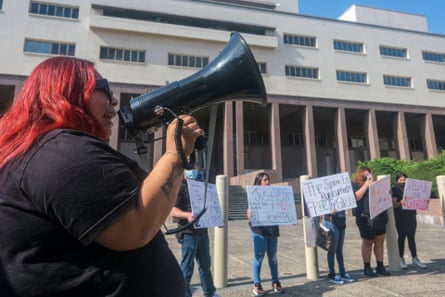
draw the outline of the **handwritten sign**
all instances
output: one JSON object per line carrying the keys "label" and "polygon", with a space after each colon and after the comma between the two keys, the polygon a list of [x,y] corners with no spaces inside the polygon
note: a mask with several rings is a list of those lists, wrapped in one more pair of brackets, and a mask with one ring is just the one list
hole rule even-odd
{"label": "handwritten sign", "polygon": [[357,206],[351,183],[351,181],[347,172],[341,173],[313,179],[304,180],[301,184],[305,203],[309,212],[309,217],[314,217],[326,214],[330,214],[334,209],[338,211],[356,207]]}
{"label": "handwritten sign", "polygon": [[293,192],[291,186],[248,186],[247,191],[248,203],[250,211],[250,221],[253,226],[268,226],[272,225],[295,224],[297,223],[296,209],[295,205]]}
{"label": "handwritten sign", "polygon": [[369,205],[370,215],[371,219],[375,217],[387,209],[393,206],[392,201],[392,197],[390,193],[391,186],[390,185],[390,175],[387,175],[369,185]]}
{"label": "handwritten sign", "polygon": [[404,202],[402,208],[405,209],[411,209],[428,210],[429,204],[429,200],[431,195],[432,181],[426,181],[407,178],[405,184],[403,196]]}
{"label": "handwritten sign", "polygon": [[206,210],[202,216],[199,220],[194,226],[196,228],[220,227],[224,226],[224,221],[221,210],[219,202],[218,195],[215,184],[207,183],[207,196],[205,201],[205,183],[200,181],[191,180],[187,180],[190,199],[191,201],[192,213],[195,215],[199,214],[205,206]]}

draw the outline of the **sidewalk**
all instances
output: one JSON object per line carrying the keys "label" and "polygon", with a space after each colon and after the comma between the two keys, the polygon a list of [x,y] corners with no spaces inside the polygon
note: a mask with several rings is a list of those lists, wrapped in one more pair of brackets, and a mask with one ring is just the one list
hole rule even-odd
{"label": "sidewalk", "polygon": [[[330,283],[327,279],[327,267],[326,254],[324,250],[318,249],[319,278],[315,280],[307,280],[306,275],[305,253],[302,221],[299,220],[297,225],[284,225],[280,227],[281,235],[279,239],[278,254],[280,280],[287,291],[279,296],[285,297],[290,296],[296,297],[311,296],[371,296],[375,297],[398,296],[425,296],[432,297],[445,296],[445,227],[440,225],[418,224],[416,236],[418,255],[421,260],[428,265],[428,269],[419,269],[411,265],[408,265],[408,269],[398,272],[392,272],[391,276],[387,277],[368,278],[363,273],[363,264],[361,258],[361,240],[353,217],[348,218],[344,250],[345,266],[347,270],[357,281],[338,285]],[[246,220],[228,221],[228,266],[227,287],[217,289],[217,293],[224,297],[242,297],[253,296],[251,291],[252,283],[251,269],[252,245]],[[262,266],[263,289],[271,289],[270,274],[266,257]],[[180,246],[173,235],[168,235],[166,239],[177,258],[180,262]],[[198,269],[196,265],[191,285],[195,288],[194,296],[203,297],[199,282]],[[209,228],[212,258],[214,241],[213,228]],[[405,255],[407,264],[412,263],[408,248],[405,247]],[[385,258],[384,263],[388,267],[387,251],[385,245]],[[372,258],[371,266],[375,267],[375,257]]]}

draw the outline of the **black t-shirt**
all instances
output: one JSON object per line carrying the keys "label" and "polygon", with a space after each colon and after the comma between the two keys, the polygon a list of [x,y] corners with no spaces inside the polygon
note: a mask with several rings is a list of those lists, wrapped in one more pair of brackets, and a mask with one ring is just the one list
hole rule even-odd
{"label": "black t-shirt", "polygon": [[136,163],[117,152],[101,140],[83,133],[69,130],[54,130],[42,138],[23,156],[9,163],[0,170],[0,264],[0,292],[6,292],[8,283],[17,296],[185,296],[185,287],[181,271],[161,232],[146,246],[135,250],[120,252],[107,249],[93,242],[98,235],[134,207],[137,202],[140,185],[146,174]]}

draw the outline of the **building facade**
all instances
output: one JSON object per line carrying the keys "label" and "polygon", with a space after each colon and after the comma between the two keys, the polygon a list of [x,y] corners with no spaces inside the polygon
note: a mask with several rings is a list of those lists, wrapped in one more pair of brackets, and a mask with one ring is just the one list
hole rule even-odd
{"label": "building facade", "polygon": [[[435,157],[445,146],[445,36],[429,33],[425,16],[354,5],[336,20],[298,14],[298,0],[232,0],[228,1],[208,0],[89,0],[67,1],[2,0],[0,4],[0,113],[10,105],[30,71],[41,61],[53,55],[70,55],[94,61],[99,72],[109,80],[121,107],[127,105],[130,99],[194,74],[218,56],[234,31],[239,31],[251,48],[262,74],[268,95],[268,105],[264,107],[241,100],[222,102],[218,107],[210,176],[225,174],[232,178],[259,169],[274,171],[277,180],[290,180],[306,173],[313,177],[354,170],[357,162],[387,156],[408,160],[420,160]],[[133,155],[134,143],[116,117],[111,146],[139,160],[148,170],[163,152],[163,142],[147,137],[148,154]],[[205,107],[194,114],[205,129],[209,127],[209,108]],[[162,138],[165,129],[161,128],[154,133],[154,139]]]}

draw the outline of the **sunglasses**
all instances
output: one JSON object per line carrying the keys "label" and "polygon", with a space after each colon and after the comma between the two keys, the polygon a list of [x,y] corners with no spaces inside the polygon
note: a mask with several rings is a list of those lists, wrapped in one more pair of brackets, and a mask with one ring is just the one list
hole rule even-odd
{"label": "sunglasses", "polygon": [[103,90],[105,94],[110,102],[111,103],[113,99],[113,93],[110,89],[109,84],[107,79],[97,79],[96,81],[96,85],[95,89],[98,90]]}

